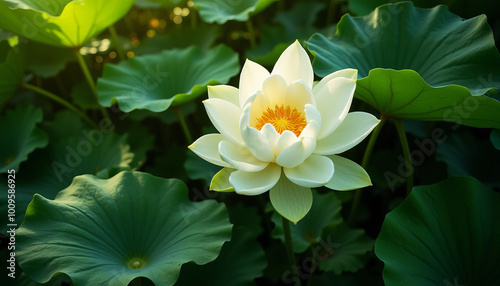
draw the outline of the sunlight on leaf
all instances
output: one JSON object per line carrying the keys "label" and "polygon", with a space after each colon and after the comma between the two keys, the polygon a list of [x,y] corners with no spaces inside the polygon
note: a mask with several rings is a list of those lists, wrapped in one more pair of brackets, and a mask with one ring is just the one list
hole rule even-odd
{"label": "sunlight on leaf", "polygon": [[134,0],[114,1],[88,0],[70,1],[59,16],[52,16],[46,12],[51,12],[53,5],[39,6],[44,10],[20,9],[11,10],[4,1],[0,2],[0,28],[14,33],[29,39],[55,46],[74,47],[78,47],[82,46],[109,26],[117,21],[125,15],[133,5]]}

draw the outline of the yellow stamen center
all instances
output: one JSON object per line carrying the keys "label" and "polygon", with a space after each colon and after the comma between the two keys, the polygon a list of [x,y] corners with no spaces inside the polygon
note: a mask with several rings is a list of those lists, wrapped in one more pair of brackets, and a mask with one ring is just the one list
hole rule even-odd
{"label": "yellow stamen center", "polygon": [[267,122],[273,125],[278,133],[282,134],[286,130],[292,131],[298,137],[307,124],[305,117],[295,108],[291,109],[291,108],[288,104],[285,108],[284,104],[280,106],[276,105],[274,109],[268,108],[263,112],[261,117],[257,119],[256,128],[260,130]]}

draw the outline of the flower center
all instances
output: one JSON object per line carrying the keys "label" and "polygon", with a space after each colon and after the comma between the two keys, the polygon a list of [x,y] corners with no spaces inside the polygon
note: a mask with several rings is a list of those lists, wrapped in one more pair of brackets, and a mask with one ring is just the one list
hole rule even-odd
{"label": "flower center", "polygon": [[142,268],[146,265],[146,261],[144,259],[135,257],[137,258],[135,258],[129,259],[126,264],[129,269],[137,269]]}
{"label": "flower center", "polygon": [[292,131],[298,137],[307,124],[305,117],[295,108],[291,109],[289,105],[286,106],[282,105],[280,106],[276,105],[274,109],[268,108],[263,112],[261,117],[257,119],[256,128],[261,130],[263,126],[267,123],[272,124],[278,133],[282,134],[286,130]]}

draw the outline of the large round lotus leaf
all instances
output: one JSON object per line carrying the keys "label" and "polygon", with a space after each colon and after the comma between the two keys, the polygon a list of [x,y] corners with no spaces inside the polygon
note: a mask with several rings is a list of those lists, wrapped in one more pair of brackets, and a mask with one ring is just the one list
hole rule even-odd
{"label": "large round lotus leaf", "polygon": [[218,258],[210,263],[201,266],[190,263],[183,266],[179,279],[175,286],[184,286],[199,285],[210,286],[229,285],[233,286],[254,285],[256,284],[252,281],[256,278],[262,276],[263,271],[267,263],[264,251],[252,232],[245,227],[239,227],[235,226],[233,230],[231,241],[225,243]]}
{"label": "large round lotus leaf", "polygon": [[0,118],[0,129],[2,133],[2,137],[9,140],[0,140],[0,173],[7,173],[8,170],[13,169],[18,173],[20,163],[26,160],[31,152],[36,149],[45,147],[48,142],[47,134],[36,126],[43,118],[42,110],[31,106],[18,106],[16,109],[7,111],[5,115]]}
{"label": "large round lotus leaf", "polygon": [[472,177],[452,177],[433,185],[415,187],[405,201],[387,215],[375,245],[375,253],[385,264],[383,276],[386,285],[500,285],[500,242],[500,225],[498,221],[500,214],[500,194],[493,192]]}
{"label": "large round lotus leaf", "polygon": [[199,11],[200,15],[205,22],[210,23],[216,22],[219,24],[223,24],[229,20],[233,20],[242,22],[248,20],[251,13],[256,13],[264,9],[276,0],[251,0],[245,1],[223,0],[193,0],[195,6]]}
{"label": "large round lotus leaf", "polygon": [[[70,111],[66,111],[56,114],[54,121],[45,124],[44,129],[48,134],[50,144],[43,149],[36,150],[30,154],[29,159],[20,166],[20,171],[16,170],[16,222],[19,226],[24,218],[25,211],[34,194],[38,193],[49,199],[56,197],[57,193],[70,185],[74,176],[85,174],[93,174],[98,175],[102,178],[107,178],[124,169],[128,169],[134,157],[127,142],[127,135],[118,135],[111,132],[111,125],[100,124],[101,128],[97,129],[84,125],[79,117]],[[7,196],[0,196],[0,212],[7,213]],[[7,216],[2,216],[0,220],[0,231],[5,232],[7,220]],[[0,192],[7,191],[3,189],[8,185],[0,185]]]}
{"label": "large round lotus leaf", "polygon": [[180,50],[166,50],[159,54],[138,56],[122,62],[116,65],[109,64],[105,65],[102,78],[98,78],[97,89],[101,106],[109,107],[116,101],[122,111],[127,112],[136,109],[147,109],[154,112],[161,112],[169,108],[173,104],[182,104],[206,92],[206,86],[212,84],[226,84],[230,78],[238,73],[239,69],[237,54],[224,45],[220,45],[210,50],[205,52],[194,46]]}
{"label": "large round lotus leaf", "polygon": [[[328,226],[333,226],[342,223],[342,217],[340,213],[342,206],[340,201],[333,191],[323,195],[319,194],[314,189],[313,194],[313,203],[310,210],[306,216],[296,224],[290,226],[292,238],[293,248],[296,253],[302,253],[310,246],[321,241],[321,236],[324,228]],[[284,240],[282,222],[282,218],[278,213],[274,212],[272,217],[275,227],[272,233],[272,237]]]}
{"label": "large round lotus leaf", "polygon": [[129,11],[135,0],[110,1],[94,0],[79,0],[69,2],[64,8],[61,14],[57,16],[53,16],[47,13],[51,12],[50,7],[57,4],[53,3],[42,6],[48,10],[41,11],[29,9],[17,9],[13,10],[3,1],[0,2],[0,28],[14,33],[29,39],[56,46],[75,47],[80,47],[108,27],[124,16]]}
{"label": "large round lotus leaf", "polygon": [[448,121],[474,127],[493,128],[500,128],[500,102],[487,96],[472,96],[467,88],[457,85],[450,85],[442,87],[430,87],[414,70],[403,70],[381,69],[377,68],[370,71],[368,76],[357,81],[356,96],[374,107],[382,113],[391,116],[401,118],[432,121]]}
{"label": "large round lotus leaf", "polygon": [[500,55],[496,48],[492,32],[484,15],[465,20],[449,12],[445,6],[437,6],[431,9],[415,8],[410,1],[396,4],[387,4],[379,7],[372,13],[364,17],[353,17],[345,14],[337,25],[337,33],[329,39],[320,34],[315,34],[308,43],[309,50],[315,54],[314,67],[316,74],[323,77],[338,69],[357,68],[359,78],[367,77],[370,70],[376,68],[411,69],[417,72],[429,85],[436,87],[455,84],[467,87],[473,95],[480,95],[500,87]]}
{"label": "large round lotus leaf", "polygon": [[24,75],[25,59],[25,51],[24,47],[19,46],[11,47],[7,41],[1,41],[0,44],[0,111],[6,103],[14,94],[22,81]]}
{"label": "large round lotus leaf", "polygon": [[60,15],[66,5],[73,0],[54,0],[50,1],[30,0],[3,0],[11,9],[29,9],[44,12],[50,15],[55,16]]}
{"label": "large round lotus leaf", "polygon": [[182,181],[175,179],[165,179],[139,172],[122,172],[109,179],[99,179],[90,175],[77,176],[68,188],[60,192],[54,200],[49,200],[39,195],[35,195],[26,212],[25,221],[16,232],[16,256],[20,265],[28,276],[38,282],[47,282],[55,273],[64,273],[70,276],[74,285],[126,285],[136,277],[147,277],[157,285],[172,285],[177,281],[182,264],[192,261],[198,264],[205,264],[216,259],[224,242],[230,239],[232,226],[229,221],[225,206],[212,200],[195,203],[189,200],[187,187]]}

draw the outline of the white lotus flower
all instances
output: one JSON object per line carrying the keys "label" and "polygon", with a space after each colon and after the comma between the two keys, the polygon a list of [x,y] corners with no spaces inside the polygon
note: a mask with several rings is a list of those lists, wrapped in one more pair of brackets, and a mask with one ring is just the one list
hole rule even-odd
{"label": "white lotus flower", "polygon": [[281,215],[295,223],[304,217],[310,209],[312,202],[311,188],[323,186],[339,190],[347,190],[371,185],[368,174],[357,163],[335,155],[351,148],[363,140],[380,121],[372,115],[364,112],[354,112],[348,113],[356,86],[357,69],[346,69],[331,73],[313,87],[313,72],[309,57],[297,40],[285,50],[276,63],[271,73],[257,63],[247,60],[241,72],[239,89],[228,85],[208,86],[208,99],[203,102],[210,119],[220,133],[204,135],[188,147],[206,161],[224,167],[212,180],[211,189],[218,191],[232,191],[244,195],[259,195],[269,190],[271,203]]}

